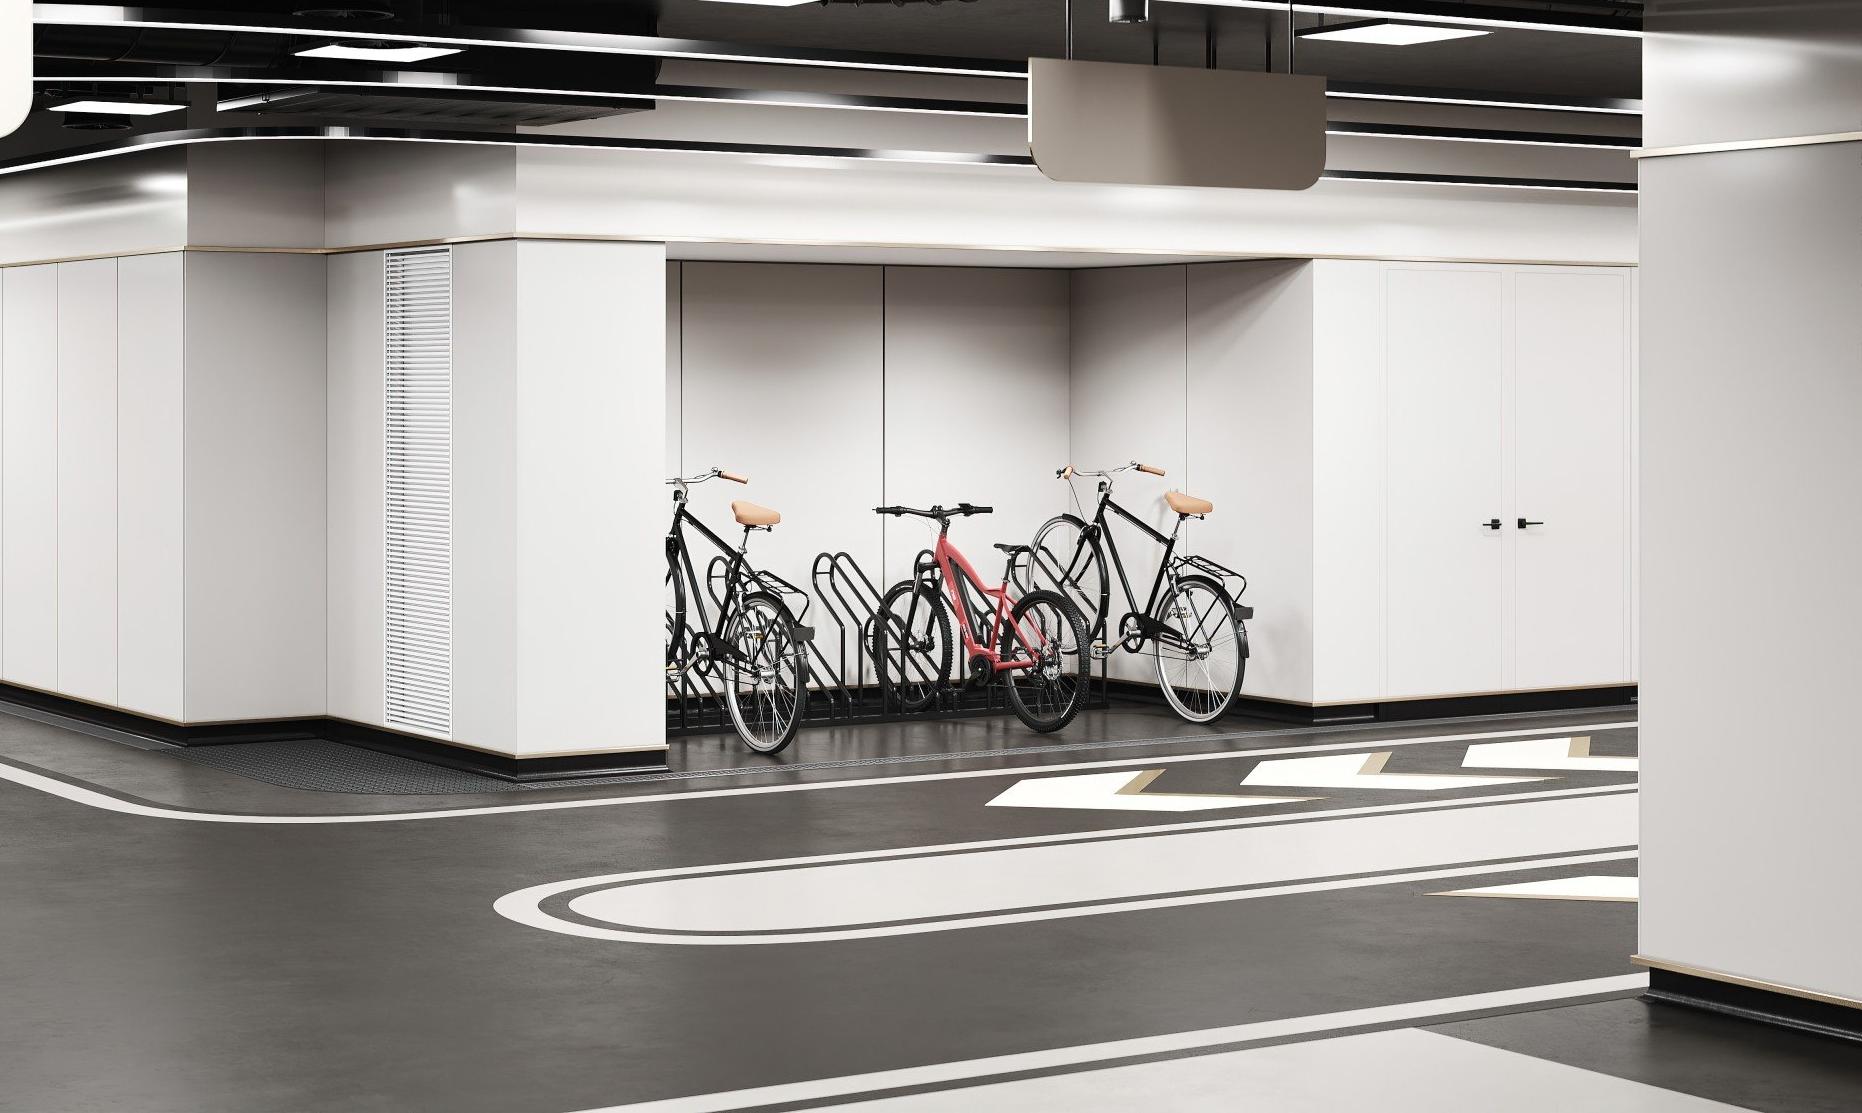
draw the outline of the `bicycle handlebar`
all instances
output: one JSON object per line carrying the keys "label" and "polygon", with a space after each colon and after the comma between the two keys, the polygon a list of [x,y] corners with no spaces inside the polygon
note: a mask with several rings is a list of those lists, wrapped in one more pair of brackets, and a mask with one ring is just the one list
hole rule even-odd
{"label": "bicycle handlebar", "polygon": [[747,477],[715,467],[705,472],[687,477],[676,477],[669,478],[665,481],[666,485],[689,486],[704,482],[714,478],[720,478],[744,485],[749,482]]}
{"label": "bicycle handlebar", "polygon": [[960,503],[956,507],[947,509],[936,504],[928,510],[899,506],[883,506],[874,508],[874,512],[883,515],[899,516],[910,515],[942,520],[954,517],[993,513],[993,506],[979,506],[967,503]]}
{"label": "bicycle handlebar", "polygon": [[1056,471],[1056,477],[1060,479],[1070,479],[1076,476],[1108,478],[1116,474],[1134,470],[1161,477],[1166,474],[1165,470],[1156,466],[1132,461],[1119,467],[1105,470],[1080,470],[1070,464]]}

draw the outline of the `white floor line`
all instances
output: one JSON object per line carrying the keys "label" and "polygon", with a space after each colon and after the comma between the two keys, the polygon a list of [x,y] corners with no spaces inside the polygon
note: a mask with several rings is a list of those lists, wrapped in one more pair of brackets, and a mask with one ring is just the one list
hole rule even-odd
{"label": "white floor line", "polygon": [[[778,793],[892,786],[935,781],[1013,776],[1025,777],[1087,769],[1126,768],[1218,760],[1242,760],[1319,751],[1411,746],[1435,743],[1554,734],[1573,728],[1547,726],[1533,729],[1348,742],[1187,755],[1114,760],[775,785],[762,785],[712,790],[363,815],[276,815],[200,812],[133,801],[0,762],[0,779],[99,809],[146,817],[215,823],[305,825],[395,822],[671,802]],[[1636,721],[1586,725],[1578,729],[1594,731],[1636,728]]]}
{"label": "white floor line", "polygon": [[1639,876],[1589,875],[1460,890],[1430,894],[1435,896],[1504,898],[1615,902],[1637,902],[1639,898]]}
{"label": "white floor line", "polygon": [[585,1110],[579,1113],[710,1113],[863,1094],[908,1087],[970,1081],[1019,1072],[1057,1068],[1397,1023],[1417,1024],[1475,1012],[1635,991],[1647,988],[1647,974],[1632,974],[1509,990],[1100,1043],[856,1075]]}

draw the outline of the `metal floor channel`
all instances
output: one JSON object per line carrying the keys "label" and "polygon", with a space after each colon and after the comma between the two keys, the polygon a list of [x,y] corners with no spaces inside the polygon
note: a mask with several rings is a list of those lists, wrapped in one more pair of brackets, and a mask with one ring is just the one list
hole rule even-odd
{"label": "metal floor channel", "polygon": [[528,787],[489,776],[321,739],[303,739],[171,748],[165,751],[178,759],[226,771],[285,788],[331,792],[389,795],[433,795],[507,791]]}

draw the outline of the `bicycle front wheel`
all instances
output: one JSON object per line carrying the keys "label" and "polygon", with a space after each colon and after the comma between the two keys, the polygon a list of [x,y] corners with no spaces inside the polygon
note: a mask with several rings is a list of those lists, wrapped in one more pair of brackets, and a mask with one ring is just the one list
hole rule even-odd
{"label": "bicycle front wheel", "polygon": [[1228,592],[1212,579],[1196,576],[1183,578],[1159,602],[1154,616],[1176,636],[1153,639],[1152,650],[1160,687],[1169,705],[1184,720],[1195,723],[1210,722],[1225,713],[1240,688],[1246,663],[1246,635]]}
{"label": "bicycle front wheel", "polygon": [[770,593],[751,593],[727,625],[724,637],[735,652],[724,664],[726,702],[737,731],[751,750],[772,755],[784,749],[796,735],[806,698],[807,663],[805,646],[796,637],[795,625],[786,607]]}
{"label": "bicycle front wheel", "polygon": [[1011,708],[1026,726],[1038,732],[1054,732],[1069,724],[1084,706],[1090,680],[1090,655],[1086,650],[1088,632],[1087,621],[1077,606],[1057,592],[1037,590],[1018,600],[1001,634],[1000,655],[1005,662],[1032,659],[1033,666],[1003,671]]}
{"label": "bicycle front wheel", "polygon": [[897,701],[903,710],[914,713],[927,707],[949,685],[953,655],[952,631],[949,614],[935,586],[922,580],[907,580],[892,587],[883,598],[874,623],[872,652],[877,680],[884,694]]}

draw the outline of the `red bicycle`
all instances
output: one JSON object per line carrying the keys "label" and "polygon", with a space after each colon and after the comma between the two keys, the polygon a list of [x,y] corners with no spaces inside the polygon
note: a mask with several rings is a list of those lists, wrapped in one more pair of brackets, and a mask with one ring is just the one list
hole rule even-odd
{"label": "red bicycle", "polygon": [[[1087,621],[1075,603],[1055,591],[1035,590],[1012,599],[1006,569],[1000,586],[986,586],[974,568],[947,538],[952,518],[992,513],[994,508],[963,503],[949,510],[937,505],[925,510],[896,506],[874,508],[881,515],[926,517],[939,523],[935,548],[920,557],[912,577],[892,587],[882,599],[873,634],[873,656],[881,689],[908,711],[919,711],[951,687],[953,611],[967,658],[967,686],[980,687],[999,680],[1005,684],[1011,708],[1027,727],[1043,733],[1061,729],[1077,715],[1087,698],[1090,669]],[[1012,567],[1029,546],[996,544]]]}

